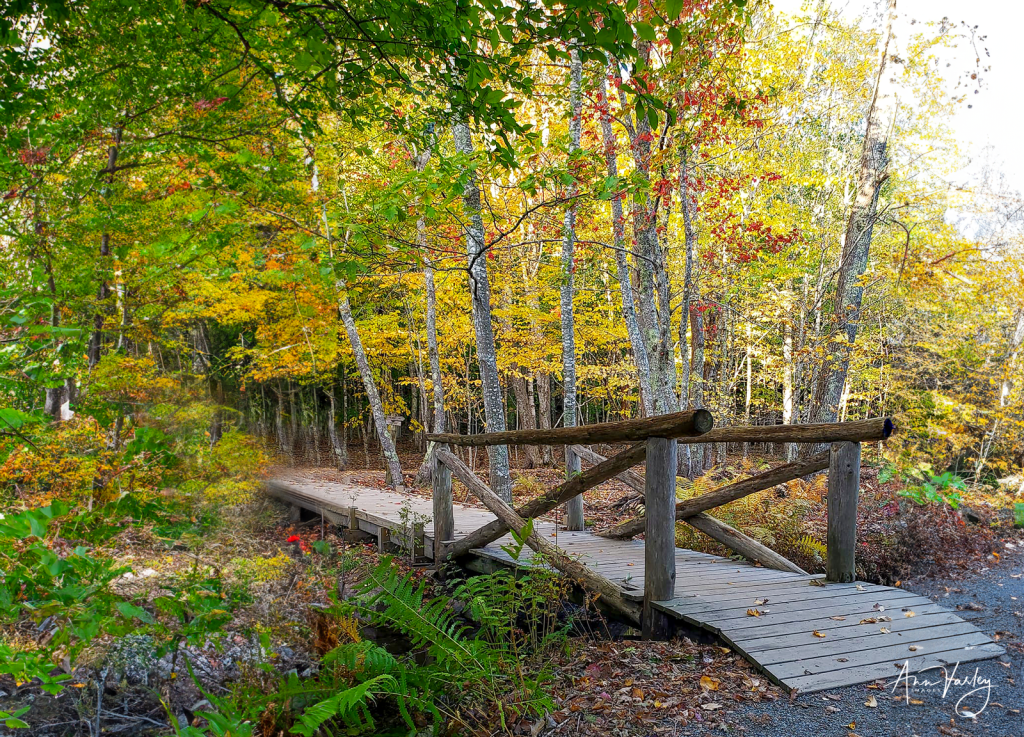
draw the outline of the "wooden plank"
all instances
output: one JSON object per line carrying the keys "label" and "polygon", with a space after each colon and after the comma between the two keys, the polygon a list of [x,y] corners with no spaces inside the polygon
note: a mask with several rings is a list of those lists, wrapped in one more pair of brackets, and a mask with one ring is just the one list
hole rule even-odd
{"label": "wooden plank", "polygon": [[968,648],[961,648],[897,659],[873,665],[843,668],[842,670],[819,674],[803,675],[786,678],[786,686],[802,693],[812,693],[833,688],[878,680],[884,680],[891,685],[905,668],[910,673],[919,673],[923,671],[933,673],[935,678],[942,678],[941,668],[954,665],[997,657],[1005,652],[1002,647],[991,642]]}
{"label": "wooden plank", "polygon": [[[837,653],[808,658],[799,661],[780,663],[767,668],[773,675],[783,680],[793,677],[819,674],[833,671],[853,669],[862,666],[886,663],[902,662],[918,654],[923,654],[928,645],[921,645],[922,650],[914,651],[909,649],[913,644],[907,641],[878,647],[869,647],[853,653]],[[976,630],[972,633],[951,637],[940,640],[938,646],[934,648],[936,652],[949,652],[990,643],[990,637]]]}
{"label": "wooden plank", "polygon": [[[671,558],[682,575],[672,589],[672,601],[649,604],[660,612],[714,632],[739,653],[764,669],[769,678],[786,686],[809,691],[883,678],[893,679],[899,672],[894,663],[909,662],[910,668],[993,657],[1004,652],[968,622],[927,599],[893,588],[851,583],[810,586],[822,576],[780,571],[671,547]],[[356,501],[325,483],[306,483],[294,478],[285,483],[277,479],[272,494],[286,503],[299,505],[340,524],[380,535],[380,543],[432,543],[438,539],[427,527],[410,534],[398,517],[403,505],[422,515],[432,512],[433,501],[374,489],[360,489]],[[645,542],[600,538],[588,532],[559,530],[551,521],[535,521],[534,533],[557,555],[571,556],[581,569],[610,585],[615,601],[639,613],[648,581]],[[533,566],[533,550],[526,550],[517,562],[498,547],[511,539],[503,533],[488,548],[474,549],[470,567],[489,571],[501,566]],[[452,503],[454,530],[469,530],[490,520],[491,512]],[[860,625],[862,618],[889,616],[893,621]],[[761,617],[749,617],[745,611],[755,607],[769,612]],[[980,643],[967,650],[960,646],[974,638]],[[908,650],[912,643],[928,652]],[[767,604],[757,606],[753,601],[768,598]],[[873,609],[875,603],[886,607],[882,613]],[[905,610],[913,610],[915,617],[903,617]],[[801,672],[811,663],[811,676]],[[893,658],[893,647],[903,658]],[[815,637],[815,629],[826,637]]]}
{"label": "wooden plank", "polygon": [[[803,620],[799,631],[810,634],[814,629],[826,632],[858,625],[861,620],[875,615],[875,612],[867,612],[847,613],[826,611]],[[753,639],[771,639],[792,634],[796,631],[791,623],[761,623],[759,627],[743,628],[733,625],[725,627],[732,638],[749,644]],[[936,604],[931,603],[927,605],[916,605],[909,607],[917,616],[938,614],[949,611]],[[844,616],[844,620],[832,620],[831,616]],[[899,617],[903,616],[901,607]]]}
{"label": "wooden plank", "polygon": [[827,578],[832,581],[848,582],[856,579],[855,557],[857,514],[861,459],[861,445],[855,442],[835,442],[830,447],[827,505]]}
{"label": "wooden plank", "polygon": [[427,434],[427,440],[463,446],[481,447],[499,445],[557,445],[630,442],[643,441],[651,437],[677,438],[700,435],[712,429],[714,425],[713,417],[707,410],[697,409],[639,419],[579,426],[547,429],[532,429],[469,435],[447,434]]}
{"label": "wooden plank", "polygon": [[[805,623],[814,618],[826,616],[857,616],[865,618],[876,614],[870,602],[858,602],[833,602],[832,606],[816,607],[800,610],[781,612],[774,611],[760,617],[750,617],[740,614],[734,617],[711,616],[705,613],[702,621],[720,630],[727,630],[731,633],[735,633],[739,630],[755,627],[766,627],[772,625],[786,623]],[[888,600],[886,609],[907,606],[916,610],[921,604],[921,599],[909,597],[902,600]]]}
{"label": "wooden plank", "polygon": [[[889,634],[880,633],[878,626],[873,626],[873,631],[852,633],[840,640],[828,637],[808,643],[795,641],[788,646],[758,651],[756,656],[740,642],[736,643],[760,665],[765,666],[792,662],[822,656],[826,654],[841,657],[853,652],[858,652],[882,645],[902,644],[906,646],[921,647],[921,651],[926,651],[937,640],[944,640],[951,637],[978,633],[978,628],[962,620],[954,623],[911,630],[891,630]],[[858,629],[868,628],[867,624]]]}
{"label": "wooden plank", "polygon": [[[828,467],[829,459],[828,453],[821,453],[805,461],[787,463],[751,477],[719,488],[705,494],[676,503],[675,520],[684,520],[688,517],[707,511],[747,496],[822,470]],[[598,534],[611,539],[627,539],[644,532],[644,517],[636,517]]]}
{"label": "wooden plank", "polygon": [[[791,647],[819,642],[812,632],[817,631],[824,633],[829,641],[852,640],[877,633],[881,624],[859,624],[862,616],[839,621],[826,618],[808,621],[808,626],[796,632],[792,627],[781,629],[774,635],[761,636],[756,629],[737,631],[738,636],[735,641],[747,653],[755,655],[778,649],[787,649]],[[907,633],[916,630],[962,623],[973,626],[949,611],[936,611],[919,614],[913,618],[894,617],[892,622],[885,624],[893,632]]]}
{"label": "wooden plank", "polygon": [[765,584],[778,581],[786,581],[785,575],[779,572],[769,571],[765,569],[736,570],[735,568],[717,568],[712,564],[704,566],[694,565],[692,573],[688,570],[688,576],[677,583],[676,591],[703,590],[707,587],[726,588],[751,584]]}
{"label": "wooden plank", "polygon": [[[680,603],[691,602],[696,606],[723,608],[731,605],[751,607],[755,606],[769,608],[779,604],[795,602],[809,602],[820,599],[833,599],[842,597],[863,595],[851,583],[848,588],[837,588],[846,584],[827,587],[812,587],[801,583],[782,588],[765,586],[753,589],[716,592],[706,595],[699,592],[676,598]],[[764,601],[766,604],[754,605],[754,601]]]}
{"label": "wooden plank", "polygon": [[[781,602],[774,606],[768,605],[764,607],[771,614],[803,611],[809,614],[825,607],[834,606],[862,606],[877,614],[888,614],[891,607],[888,602],[903,602],[910,601],[930,603],[927,599],[896,589],[890,589],[886,591],[876,592],[869,597],[859,597],[855,595],[844,595],[845,592],[828,593],[820,599],[796,600]],[[716,622],[747,617],[746,612],[752,606],[744,602],[721,602],[701,603],[690,603],[690,611],[703,610],[714,616]],[[885,607],[884,612],[872,609],[876,604]]]}

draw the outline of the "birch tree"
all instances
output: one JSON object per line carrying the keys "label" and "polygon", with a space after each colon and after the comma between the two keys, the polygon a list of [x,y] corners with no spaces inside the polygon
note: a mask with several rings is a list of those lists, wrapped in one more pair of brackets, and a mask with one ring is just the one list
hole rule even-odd
{"label": "birch tree", "polygon": [[[563,415],[563,427],[573,427],[577,425],[577,397],[576,374],[575,331],[573,307],[575,259],[574,254],[578,186],[574,176],[567,193],[569,203],[564,216],[562,238],[560,299],[564,410]],[[570,51],[570,91],[568,163],[571,169],[580,147],[582,99],[581,90],[582,66],[578,51],[574,45]],[[578,495],[565,504],[567,530],[580,530],[584,529],[583,496]],[[565,447],[566,478],[570,478],[581,471],[580,460],[570,447]]]}
{"label": "birch tree", "polygon": [[[504,432],[506,427],[502,393],[498,374],[496,349],[491,316],[490,287],[487,266],[487,252],[481,208],[481,196],[475,171],[470,169],[466,175],[463,193],[463,201],[469,281],[478,364],[480,373],[487,432]],[[512,502],[508,446],[489,446],[490,486],[505,502]],[[473,156],[474,150],[471,132],[467,124],[461,121],[454,124],[452,129],[456,151],[468,157]]]}
{"label": "birch tree", "polygon": [[833,307],[834,339],[829,342],[827,359],[821,370],[815,392],[813,419],[818,422],[833,422],[837,420],[840,402],[847,380],[852,349],[857,337],[864,291],[862,280],[867,268],[873,232],[878,216],[878,201],[881,188],[888,177],[888,140],[895,110],[895,99],[892,79],[895,61],[890,53],[896,4],[895,0],[889,0],[885,29],[881,38],[879,59],[873,94],[867,117],[866,128],[860,161],[856,198],[851,209],[846,229]]}
{"label": "birch tree", "polygon": [[[625,233],[625,217],[622,204],[623,193],[614,191],[610,199],[612,226],[612,244],[614,249],[622,306],[622,312],[628,335],[639,382],[639,393],[645,417],[655,414],[651,380],[651,372],[647,348],[638,320],[627,255],[627,247]],[[602,80],[602,92],[600,114],[604,154],[608,179],[615,182],[618,178],[617,146],[612,124],[608,79],[616,74],[613,61],[609,61],[608,74]]]}

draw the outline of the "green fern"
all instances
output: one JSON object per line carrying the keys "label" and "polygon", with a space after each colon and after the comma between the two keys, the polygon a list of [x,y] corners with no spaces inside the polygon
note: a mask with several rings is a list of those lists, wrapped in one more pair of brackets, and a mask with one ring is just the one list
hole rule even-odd
{"label": "green fern", "polygon": [[809,557],[813,558],[817,557],[823,560],[827,557],[827,546],[807,534],[803,534],[794,541],[794,545],[800,552]]}
{"label": "green fern", "polygon": [[425,601],[426,583],[415,583],[410,576],[401,576],[387,556],[377,568],[370,572],[363,584],[362,592],[367,596],[364,605],[366,615],[383,621],[408,636],[416,647],[426,648],[438,661],[446,665],[457,665],[463,669],[484,670],[475,649],[462,636],[466,629],[456,618],[447,600],[440,598]]}
{"label": "green fern", "polygon": [[351,729],[372,729],[375,725],[367,706],[377,695],[396,694],[399,690],[399,682],[393,676],[381,674],[337,694],[306,709],[299,719],[299,723],[292,726],[292,731],[305,737],[311,737],[323,723],[332,718],[339,718]]}
{"label": "green fern", "polygon": [[396,658],[385,649],[368,641],[363,641],[356,643],[349,643],[338,646],[326,654],[321,661],[324,667],[333,665],[353,673],[358,672],[366,676],[373,677],[380,675],[392,675],[399,671],[401,667]]}

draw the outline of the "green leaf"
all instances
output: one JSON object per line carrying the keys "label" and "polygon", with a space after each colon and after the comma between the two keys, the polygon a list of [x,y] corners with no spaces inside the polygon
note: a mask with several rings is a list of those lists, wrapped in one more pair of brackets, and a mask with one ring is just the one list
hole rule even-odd
{"label": "green leaf", "polygon": [[667,32],[667,36],[672,44],[674,50],[679,49],[682,44],[682,35],[679,29],[675,27],[670,27]]}
{"label": "green leaf", "polygon": [[19,429],[25,425],[40,422],[40,419],[29,414],[12,408],[0,408],[0,427],[7,426],[15,429]]}
{"label": "green leaf", "polygon": [[637,36],[642,39],[651,42],[656,41],[656,33],[654,28],[649,24],[645,22],[639,22],[635,24],[635,31]]}
{"label": "green leaf", "polygon": [[154,624],[154,620],[151,614],[144,609],[126,602],[119,602],[115,606],[121,614],[130,619],[133,618],[148,624]]}
{"label": "green leaf", "polygon": [[295,66],[299,71],[304,72],[310,69],[315,62],[315,58],[307,51],[304,50],[296,57]]}
{"label": "green leaf", "polygon": [[681,14],[683,7],[683,0],[666,0],[666,15],[668,20],[675,20]]}

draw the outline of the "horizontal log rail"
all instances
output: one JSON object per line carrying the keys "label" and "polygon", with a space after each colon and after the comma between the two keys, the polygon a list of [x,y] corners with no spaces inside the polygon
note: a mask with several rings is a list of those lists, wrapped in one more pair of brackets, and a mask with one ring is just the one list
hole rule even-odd
{"label": "horizontal log rail", "polygon": [[501,445],[560,445],[633,442],[645,440],[651,437],[678,438],[699,436],[712,430],[714,422],[711,412],[701,409],[640,419],[552,429],[510,431],[469,435],[451,434],[427,434],[427,440],[455,445],[478,447]]}
{"label": "horizontal log rail", "polygon": [[[640,443],[625,450],[522,505],[514,511],[523,519],[532,519],[551,511],[568,500],[614,477],[621,472],[643,461],[646,457],[646,444]],[[468,554],[471,550],[483,547],[507,534],[510,528],[499,518],[445,547],[443,552],[446,559],[454,559]],[[458,457],[446,450],[439,450],[436,457],[438,461],[454,472],[454,464],[462,464]]]}
{"label": "horizontal log rail", "polygon": [[[806,461],[787,463],[755,476],[719,488],[705,494],[676,503],[676,520],[682,520],[783,483],[829,468],[829,454],[825,452],[814,456]],[[645,532],[645,518],[636,517],[598,534],[613,539],[627,539]]]}
{"label": "horizontal log rail", "polygon": [[888,439],[893,432],[895,427],[891,418],[886,417],[835,423],[792,425],[738,426],[716,428],[699,436],[693,437],[680,437],[678,442],[686,444],[709,443],[748,442],[814,444],[824,444],[843,441],[856,442],[878,441]]}

